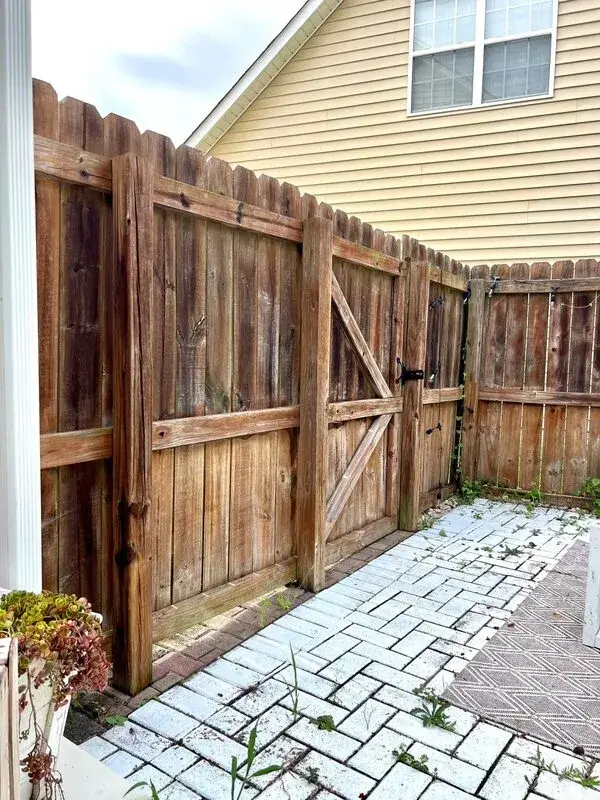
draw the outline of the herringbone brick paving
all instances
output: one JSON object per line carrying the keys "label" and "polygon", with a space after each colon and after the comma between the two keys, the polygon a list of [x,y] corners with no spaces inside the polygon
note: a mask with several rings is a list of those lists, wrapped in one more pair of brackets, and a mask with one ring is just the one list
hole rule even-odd
{"label": "herringbone brick paving", "polygon": [[[257,779],[243,795],[250,800],[334,800],[467,800],[474,797],[489,800],[600,800],[599,792],[557,774],[568,768],[600,775],[597,764],[565,749],[553,748],[455,707],[448,708],[452,730],[426,725],[412,712],[419,702],[415,689],[441,695],[578,538],[584,538],[592,519],[565,510],[538,508],[531,513],[512,504],[479,500],[471,506],[454,509],[428,529],[375,556],[334,585],[280,617],[192,675],[189,654],[158,678],[170,687],[160,695],[157,686],[124,724],[88,741],[84,747],[133,783],[152,779],[162,800],[230,800],[231,790],[229,771],[233,755],[243,762],[249,733],[256,725],[259,754],[254,769],[278,762],[283,770]],[[294,650],[298,677],[298,714],[294,716],[290,648]],[[331,717],[336,730],[321,730],[318,718]],[[395,755],[406,751],[401,764]]]}

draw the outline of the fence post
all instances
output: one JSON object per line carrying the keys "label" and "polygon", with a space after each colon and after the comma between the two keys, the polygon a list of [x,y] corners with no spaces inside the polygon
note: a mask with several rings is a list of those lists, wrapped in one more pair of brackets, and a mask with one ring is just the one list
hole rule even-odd
{"label": "fence post", "polygon": [[476,459],[477,437],[479,380],[485,299],[485,290],[484,281],[480,279],[471,280],[471,294],[468,305],[467,331],[465,361],[464,397],[461,472],[461,477],[472,480],[476,478]]}
{"label": "fence post", "polygon": [[[394,395],[398,397],[402,395],[402,385],[395,380],[399,369],[398,359],[403,360],[406,278],[403,273],[393,279],[392,308],[392,345],[390,349],[390,387]],[[388,429],[387,442],[386,510],[386,516],[393,517],[398,525],[399,505],[399,482],[400,464],[401,426],[402,416],[398,413],[393,416]],[[401,244],[400,240],[394,240],[392,250],[394,255],[401,259]]]}
{"label": "fence post", "polygon": [[316,217],[304,220],[300,372],[300,412],[297,478],[297,578],[308,590],[316,592],[324,588],[325,580],[326,502],[328,434],[327,408],[329,388],[333,228],[331,220]]}
{"label": "fence post", "polygon": [[148,557],[150,550],[150,524],[152,429],[152,354],[151,350],[152,290],[152,231],[153,211],[150,163],[138,155],[127,154],[114,157],[112,164],[113,188],[113,237],[114,241],[113,284],[114,310],[113,350],[114,368],[113,401],[113,512],[115,569],[114,580],[114,623],[113,640],[114,684],[122,690],[134,695],[150,683],[152,675],[152,599],[151,572]]}
{"label": "fence post", "polygon": [[[424,383],[423,379],[410,379],[403,384],[403,408],[401,422],[401,461],[399,507],[399,526],[401,530],[416,531],[419,526],[423,447],[423,399]],[[419,257],[418,243],[411,239],[411,250],[403,240],[405,255],[410,252],[414,258],[405,258],[408,268],[408,296],[404,348],[404,362],[408,371],[425,370],[427,341],[429,294],[429,272],[424,253]]]}

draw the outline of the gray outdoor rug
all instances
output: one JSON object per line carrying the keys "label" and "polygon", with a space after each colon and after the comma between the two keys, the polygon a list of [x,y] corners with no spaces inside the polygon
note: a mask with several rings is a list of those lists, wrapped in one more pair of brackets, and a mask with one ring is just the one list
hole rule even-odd
{"label": "gray outdoor rug", "polygon": [[514,613],[511,618],[457,678],[444,694],[445,699],[488,720],[497,722],[550,743],[570,748],[581,745],[588,754],[600,755],[600,651],[585,647],[581,644],[588,556],[588,544],[578,542]]}

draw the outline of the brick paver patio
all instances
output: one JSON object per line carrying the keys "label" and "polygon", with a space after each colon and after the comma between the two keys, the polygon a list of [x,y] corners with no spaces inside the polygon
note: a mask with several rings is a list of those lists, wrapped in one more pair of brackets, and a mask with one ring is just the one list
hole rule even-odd
{"label": "brick paver patio", "polygon": [[[277,763],[283,770],[257,779],[242,793],[245,800],[361,800],[467,800],[474,797],[489,800],[600,800],[600,792],[558,774],[571,768],[600,777],[600,766],[578,755],[537,742],[457,708],[447,709],[452,730],[426,725],[410,712],[422,702],[414,690],[440,695],[557,562],[576,539],[585,536],[592,520],[569,510],[537,508],[532,513],[514,504],[478,500],[471,506],[458,507],[436,521],[434,526],[383,552],[373,550],[370,563],[358,560],[351,575],[281,616],[235,646],[193,674],[208,653],[165,652],[158,660],[157,681],[123,726],[112,728],[82,746],[133,783],[152,779],[162,800],[229,800],[231,793],[230,765],[233,756],[244,762],[249,731],[258,726],[256,769]],[[290,646],[296,655],[298,682],[298,714],[294,715],[293,671],[290,665]],[[322,730],[322,717],[332,718],[335,730]]]}

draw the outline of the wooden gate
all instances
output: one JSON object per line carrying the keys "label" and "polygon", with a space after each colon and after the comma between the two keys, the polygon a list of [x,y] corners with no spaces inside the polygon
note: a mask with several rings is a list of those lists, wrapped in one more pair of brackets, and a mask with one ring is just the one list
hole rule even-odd
{"label": "wooden gate", "polygon": [[[332,220],[316,216],[304,222],[299,448],[298,455],[298,579],[316,591],[324,586],[325,566],[397,528],[399,451],[402,402],[400,383],[396,381],[402,356],[405,275],[401,268],[401,244],[389,236],[373,242],[380,234],[366,226],[356,225],[339,211]],[[333,257],[332,245],[334,233],[379,251],[387,252],[373,270]]]}
{"label": "wooden gate", "polygon": [[[318,216],[304,222],[299,452],[298,457],[298,580],[316,591],[324,586],[324,568],[394,530],[416,531],[424,501],[428,506],[453,490],[457,404],[461,401],[460,364],[467,272],[463,265],[422,246],[412,238],[372,240],[381,235],[337,212],[331,221]],[[332,256],[332,233],[354,242],[362,234],[362,243],[379,252],[390,252],[390,261],[357,265]],[[447,305],[443,314],[433,310]]]}

